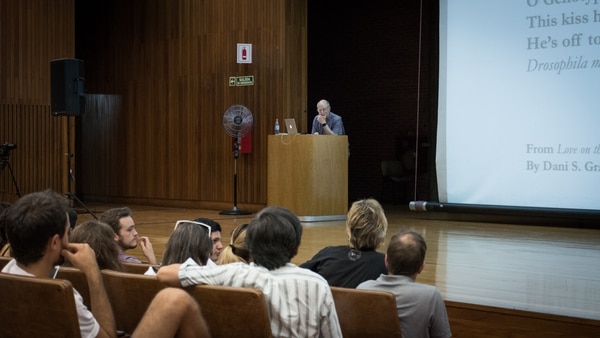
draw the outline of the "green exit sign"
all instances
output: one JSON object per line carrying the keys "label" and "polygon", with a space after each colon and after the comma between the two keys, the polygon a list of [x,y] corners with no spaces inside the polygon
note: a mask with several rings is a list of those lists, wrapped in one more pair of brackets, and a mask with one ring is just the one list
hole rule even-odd
{"label": "green exit sign", "polygon": [[229,86],[249,86],[254,85],[254,76],[250,75],[252,76],[246,76],[230,77],[229,80]]}

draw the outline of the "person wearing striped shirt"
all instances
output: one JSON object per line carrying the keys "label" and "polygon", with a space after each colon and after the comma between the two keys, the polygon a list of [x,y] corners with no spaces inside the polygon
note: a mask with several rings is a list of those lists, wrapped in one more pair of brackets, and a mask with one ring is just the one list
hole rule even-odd
{"label": "person wearing striped shirt", "polygon": [[250,254],[250,265],[242,262],[225,264],[212,267],[198,265],[192,260],[188,260],[182,264],[174,264],[161,267],[157,274],[159,280],[170,286],[188,287],[192,285],[205,284],[255,288],[262,291],[266,299],[270,317],[272,333],[274,337],[341,337],[342,335],[332,294],[327,281],[317,273],[299,267],[291,263],[291,259],[297,254],[302,234],[302,226],[298,218],[289,210],[281,207],[269,206],[259,212],[247,227],[246,241]]}

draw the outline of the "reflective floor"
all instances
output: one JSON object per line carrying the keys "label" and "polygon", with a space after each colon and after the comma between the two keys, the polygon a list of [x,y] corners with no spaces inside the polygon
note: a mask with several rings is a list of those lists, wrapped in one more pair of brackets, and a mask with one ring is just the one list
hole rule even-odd
{"label": "reflective floor", "polygon": [[[425,270],[418,278],[419,282],[436,285],[447,300],[521,310],[600,320],[600,230],[491,223],[472,221],[466,222],[426,219],[420,214],[408,211],[402,207],[385,206],[389,224],[387,239],[397,230],[404,227],[411,228],[423,234],[428,244],[428,251]],[[217,220],[223,228],[222,236],[224,245],[228,244],[231,231],[237,225],[249,222],[253,215],[235,216],[220,215],[218,211],[131,206],[138,233],[150,237],[157,257],[161,259],[165,244],[176,220],[206,217]],[[298,254],[291,262],[299,264],[310,258],[322,247],[330,245],[348,244],[343,221],[305,223],[302,243]],[[87,206],[99,216],[109,206]],[[77,223],[90,219],[92,215],[81,213]],[[140,248],[130,252],[143,259]],[[385,252],[385,246],[378,251]]]}

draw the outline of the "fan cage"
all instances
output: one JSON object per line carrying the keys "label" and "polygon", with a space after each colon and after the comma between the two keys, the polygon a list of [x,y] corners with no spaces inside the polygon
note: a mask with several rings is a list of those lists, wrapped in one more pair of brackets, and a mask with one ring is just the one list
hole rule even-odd
{"label": "fan cage", "polygon": [[238,138],[242,137],[249,133],[252,127],[253,123],[253,119],[252,112],[246,107],[242,105],[232,105],[224,112],[223,119],[223,126],[225,130],[230,136]]}

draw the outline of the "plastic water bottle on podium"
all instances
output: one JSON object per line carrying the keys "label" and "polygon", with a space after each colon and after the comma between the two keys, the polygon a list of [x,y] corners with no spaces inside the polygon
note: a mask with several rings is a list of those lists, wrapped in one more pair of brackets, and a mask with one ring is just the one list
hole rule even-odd
{"label": "plastic water bottle on podium", "polygon": [[274,133],[275,135],[279,134],[280,130],[280,126],[278,120],[279,119],[276,119],[274,127]]}

